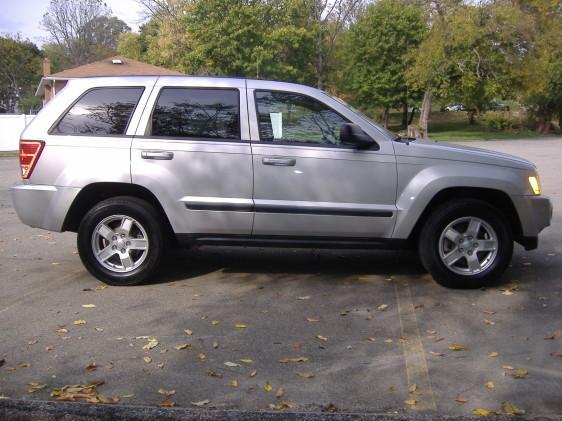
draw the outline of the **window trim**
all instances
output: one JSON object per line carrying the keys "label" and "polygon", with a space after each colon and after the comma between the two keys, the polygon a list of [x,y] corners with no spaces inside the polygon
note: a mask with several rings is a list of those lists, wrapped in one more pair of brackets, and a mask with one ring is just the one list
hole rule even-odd
{"label": "window trim", "polygon": [[310,95],[298,92],[276,89],[265,89],[262,88],[258,89],[253,89],[253,97],[256,116],[257,130],[259,138],[258,142],[252,140],[252,143],[263,145],[282,146],[317,147],[337,149],[356,150],[353,146],[342,144],[333,144],[319,143],[305,142],[283,141],[270,141],[262,139],[259,123],[259,116],[258,101],[256,95],[257,92],[276,92],[290,94],[297,94],[309,98],[322,104],[327,107],[348,123],[353,123],[353,122],[331,107],[324,102]]}
{"label": "window trim", "polygon": [[[249,143],[242,139],[241,117],[242,117],[241,113],[240,88],[234,87],[216,87],[194,86],[161,86],[152,107],[148,121],[148,125],[150,129],[150,133],[144,136],[145,138],[160,139],[166,139],[182,141],[203,141]],[[173,136],[155,135],[152,133],[153,129],[153,117],[160,97],[165,89],[178,90],[200,90],[235,91],[237,95],[238,121],[238,138],[226,138],[194,136],[187,137],[177,136]]]}
{"label": "window trim", "polygon": [[[90,88],[85,91],[64,110],[50,127],[47,133],[53,136],[65,136],[88,137],[110,137],[131,138],[135,135],[128,135],[126,134],[133,116],[136,111],[142,97],[146,89],[146,86],[99,86]],[[92,91],[101,89],[141,89],[140,95],[135,105],[132,110],[123,134],[92,134],[58,133],[52,133],[58,125],[74,106],[85,96]]]}

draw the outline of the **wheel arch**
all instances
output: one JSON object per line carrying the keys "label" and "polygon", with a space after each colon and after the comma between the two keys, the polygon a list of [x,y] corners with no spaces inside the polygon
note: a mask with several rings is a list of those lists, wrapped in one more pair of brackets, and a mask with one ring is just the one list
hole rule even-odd
{"label": "wheel arch", "polygon": [[507,217],[515,240],[522,239],[522,228],[518,213],[509,195],[503,191],[489,188],[469,187],[450,187],[441,190],[433,196],[422,212],[410,233],[408,239],[413,242],[417,242],[423,225],[432,212],[444,203],[461,199],[475,199],[484,201],[494,206]]}
{"label": "wheel arch", "polygon": [[144,187],[136,184],[108,182],[91,183],[82,189],[72,203],[66,216],[62,227],[62,231],[66,231],[77,232],[81,221],[90,208],[104,200],[119,196],[129,196],[138,198],[144,200],[154,206],[161,216],[166,232],[170,238],[174,238],[171,224],[161,204],[154,194]]}

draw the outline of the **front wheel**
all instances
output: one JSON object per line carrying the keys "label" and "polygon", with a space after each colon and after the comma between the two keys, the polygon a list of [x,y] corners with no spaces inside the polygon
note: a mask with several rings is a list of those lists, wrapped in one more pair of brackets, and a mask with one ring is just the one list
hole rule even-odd
{"label": "front wheel", "polygon": [[429,217],[420,233],[418,248],[420,257],[424,266],[438,283],[444,286],[452,288],[478,288],[488,285],[499,278],[510,263],[513,251],[513,240],[511,228],[504,215],[494,207],[484,201],[468,199],[444,204],[433,212]]}
{"label": "front wheel", "polygon": [[132,285],[141,283],[151,276],[161,261],[164,247],[164,239],[161,219],[158,213],[149,203],[137,198],[123,196],[102,201],[96,205],[86,214],[81,223],[78,232],[78,249],[82,262],[91,274],[106,283],[119,286]]}

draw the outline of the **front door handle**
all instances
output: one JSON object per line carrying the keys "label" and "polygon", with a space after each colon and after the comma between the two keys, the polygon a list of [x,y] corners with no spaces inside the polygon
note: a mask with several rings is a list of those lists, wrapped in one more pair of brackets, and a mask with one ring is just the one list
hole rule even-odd
{"label": "front door handle", "polygon": [[172,160],[174,156],[174,153],[169,151],[142,151],[140,156],[144,159],[161,160]]}
{"label": "front door handle", "polygon": [[296,162],[296,158],[278,157],[265,157],[261,160],[264,165],[283,166],[295,166]]}

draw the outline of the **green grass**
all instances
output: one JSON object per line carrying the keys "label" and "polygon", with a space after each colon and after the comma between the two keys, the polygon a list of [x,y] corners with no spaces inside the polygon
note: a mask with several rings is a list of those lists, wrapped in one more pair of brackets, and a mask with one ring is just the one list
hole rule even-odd
{"label": "green grass", "polygon": [[[429,135],[431,139],[442,141],[465,141],[513,139],[538,138],[544,136],[530,130],[526,129],[500,131],[491,129],[484,124],[478,121],[474,124],[469,124],[468,117],[466,112],[440,112],[438,107],[431,112],[429,126]],[[392,113],[390,116],[389,126],[390,130],[397,132],[404,131],[401,127],[401,113]],[[417,112],[414,120],[416,123],[419,116]]]}

